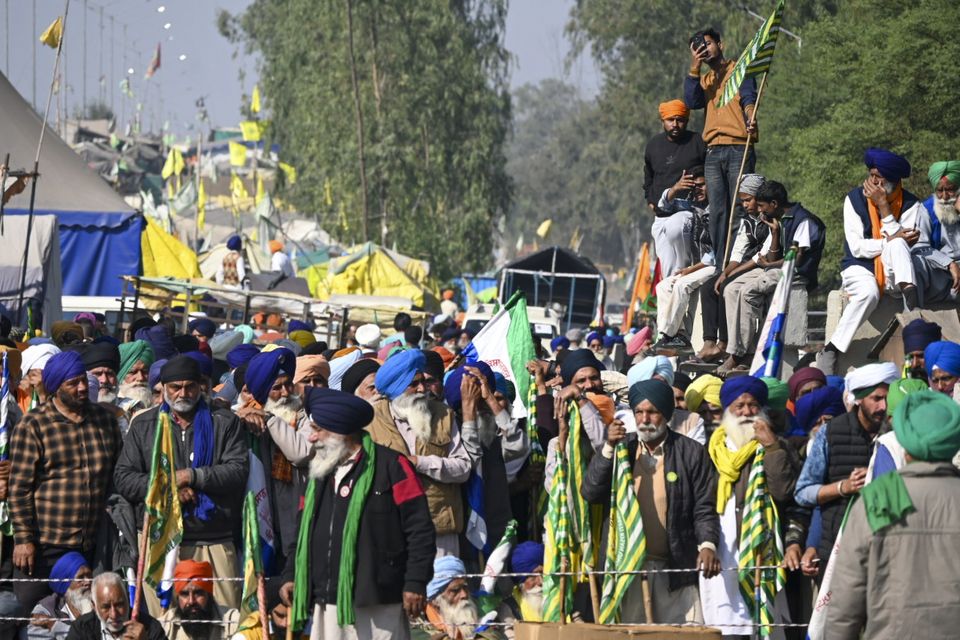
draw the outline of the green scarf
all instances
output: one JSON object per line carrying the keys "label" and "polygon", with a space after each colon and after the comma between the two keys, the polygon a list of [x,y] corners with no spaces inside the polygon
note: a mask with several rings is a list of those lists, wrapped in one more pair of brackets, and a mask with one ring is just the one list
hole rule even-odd
{"label": "green scarf", "polygon": [[[340,626],[355,624],[353,602],[356,556],[356,546],[362,510],[373,483],[376,456],[374,443],[368,433],[363,432],[362,439],[364,458],[360,460],[364,466],[350,498],[344,528],[337,588],[337,621]],[[311,525],[316,512],[316,480],[311,478],[307,485],[296,548],[294,596],[290,622],[292,629],[296,631],[304,627],[310,615],[309,599],[311,594],[309,570],[310,560],[309,554]]]}
{"label": "green scarf", "polygon": [[915,510],[911,499],[901,476],[897,471],[891,471],[875,478],[861,489],[860,494],[863,499],[868,522],[873,534],[901,520],[906,514]]}

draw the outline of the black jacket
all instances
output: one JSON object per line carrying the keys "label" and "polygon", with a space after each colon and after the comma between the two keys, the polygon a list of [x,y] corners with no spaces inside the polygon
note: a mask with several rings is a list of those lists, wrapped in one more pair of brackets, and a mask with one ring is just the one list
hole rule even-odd
{"label": "black jacket", "polygon": [[[694,440],[668,429],[664,447],[664,471],[666,475],[676,473],[677,481],[667,483],[667,518],[666,527],[670,557],[668,563],[668,568],[695,568],[699,544],[709,542],[718,546],[720,531],[719,517],[716,510],[716,483],[712,464],[704,447]],[[590,462],[581,489],[581,494],[588,502],[603,504],[609,510],[613,461],[597,453]],[[669,588],[673,590],[696,583],[699,575],[695,572],[669,574]],[[631,461],[636,460],[638,441],[632,433],[627,443]]]}
{"label": "black jacket", "polygon": [[[410,462],[402,455],[376,444],[376,459],[373,483],[362,512],[357,541],[354,592],[354,606],[367,606],[401,603],[403,591],[425,595],[427,582],[432,578],[434,558],[436,554],[435,531],[423,490]],[[335,604],[344,526],[350,495],[342,495],[342,489],[353,486],[368,459],[364,456],[345,477],[335,494],[333,474],[318,482],[316,489],[317,502],[310,531],[310,574],[313,603]],[[297,554],[290,552],[283,573],[283,582],[294,581]]]}
{"label": "black jacket", "polygon": [[[67,640],[102,640],[101,623],[95,612],[90,612],[81,616],[74,621],[67,636]],[[158,621],[142,611],[138,619],[146,628],[145,640],[166,640],[167,637],[161,625]]]}
{"label": "black jacket", "polygon": [[[192,488],[206,493],[216,506],[209,520],[205,522],[184,514],[184,545],[225,543],[233,541],[235,532],[239,533],[249,465],[248,449],[240,421],[233,413],[222,410],[212,412],[214,431],[213,465],[196,469]],[[159,408],[154,408],[139,415],[132,421],[114,472],[114,483],[117,492],[136,507],[136,523],[143,522],[144,501],[147,493]],[[190,468],[190,457],[193,447],[193,432],[191,427],[184,431],[171,419],[176,470]]]}

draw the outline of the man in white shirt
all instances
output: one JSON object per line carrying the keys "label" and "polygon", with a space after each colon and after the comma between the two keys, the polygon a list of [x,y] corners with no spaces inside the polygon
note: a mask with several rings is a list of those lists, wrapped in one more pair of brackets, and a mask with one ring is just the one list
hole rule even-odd
{"label": "man in white shirt", "polygon": [[271,253],[271,272],[282,272],[284,276],[290,278],[295,277],[295,271],[290,257],[284,251],[284,245],[280,242],[276,240],[271,240],[268,245]]}
{"label": "man in white shirt", "polygon": [[868,148],[863,157],[869,173],[863,184],[850,191],[844,202],[843,214],[845,243],[841,265],[842,287],[848,299],[834,332],[824,349],[817,355],[817,367],[829,375],[834,372],[838,352],[846,353],[858,328],[876,307],[882,293],[903,297],[905,308],[914,310],[918,305],[917,279],[911,253],[929,248],[930,220],[920,201],[902,187],[902,180],[911,175],[911,166],[905,158],[884,149]]}
{"label": "man in white shirt", "polygon": [[753,259],[760,268],[754,269],[727,285],[723,293],[727,312],[729,357],[719,370],[724,374],[736,369],[746,370],[748,354],[757,348],[754,342],[764,310],[781,277],[784,257],[791,247],[798,246],[798,253],[795,259],[794,284],[811,290],[817,286],[817,272],[825,241],[825,227],[822,221],[799,204],[789,202],[786,187],[777,181],[766,181],[757,192],[756,199],[761,221],[768,227],[769,233],[760,250]]}

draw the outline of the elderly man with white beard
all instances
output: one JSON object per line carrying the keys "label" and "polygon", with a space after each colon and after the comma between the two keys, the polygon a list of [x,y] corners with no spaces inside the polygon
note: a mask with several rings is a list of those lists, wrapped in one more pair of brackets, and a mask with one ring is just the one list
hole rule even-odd
{"label": "elderly man with white beard", "polygon": [[[543,605],[543,581],[542,577],[545,549],[544,544],[529,541],[518,544],[513,550],[510,561],[512,574],[525,574],[512,577],[516,585],[511,595],[503,600],[498,608],[497,621],[509,624],[519,621],[530,622],[541,622]],[[508,640],[514,640],[516,630],[510,626],[505,628],[505,634]]]}
{"label": "elderly man with white beard", "polygon": [[375,442],[409,458],[423,487],[436,531],[437,555],[459,555],[459,537],[465,523],[461,486],[469,478],[474,462],[468,451],[479,449],[479,444],[466,445],[464,439],[478,437],[475,430],[464,430],[462,436],[452,409],[429,396],[423,373],[426,363],[424,353],[416,348],[399,352],[388,358],[375,375],[376,389],[384,397],[373,404],[374,418],[367,429]]}
{"label": "elderly man with white beard", "polygon": [[505,636],[497,629],[478,626],[481,618],[478,605],[471,596],[468,582],[461,576],[466,573],[464,564],[458,557],[447,556],[436,558],[433,568],[433,577],[427,586],[427,597],[428,601],[425,611],[426,620],[413,636],[417,639],[444,640],[472,640],[476,638],[487,640],[502,640]]}
{"label": "elderly man with white beard", "polygon": [[[793,491],[802,466],[794,449],[774,432],[773,422],[766,412],[769,390],[764,381],[752,376],[729,378],[720,389],[720,398],[724,413],[720,425],[711,436],[707,449],[717,474],[716,505],[720,520],[720,538],[718,556],[723,567],[739,566],[744,548],[753,548],[740,538],[746,529],[742,528],[744,513],[752,500],[772,499],[779,517],[779,525],[774,531],[764,532],[780,549],[789,548],[785,562],[791,570],[798,569],[808,520],[807,512],[798,509],[793,501]],[[736,635],[750,634],[755,617],[740,591],[737,572],[724,572],[718,580],[702,580],[700,586],[705,625],[720,627],[725,634]],[[780,564],[780,559],[750,557],[750,565]],[[766,490],[756,495],[758,483],[751,484],[750,479],[752,471],[764,479]],[[762,578],[765,582],[773,577],[764,574]],[[781,606],[777,615],[786,615]]]}
{"label": "elderly man with white beard", "polygon": [[150,343],[144,340],[136,340],[119,345],[120,365],[116,375],[119,383],[117,398],[117,404],[125,413],[129,420],[136,412],[153,407],[153,391],[148,387],[149,371],[156,358]]}
{"label": "elderly man with white beard", "polygon": [[923,296],[921,301],[925,304],[955,300],[960,290],[960,212],[957,198],[960,187],[960,160],[934,162],[928,170],[928,178],[934,192],[923,204],[930,220],[930,247],[919,250],[915,263]]}
{"label": "elderly man with white beard", "polygon": [[[188,355],[178,355],[167,361],[160,373],[164,400],[160,406],[141,413],[133,419],[113,474],[115,490],[134,506],[138,514],[136,522],[141,522],[148,487],[156,430],[162,426],[171,430],[174,447],[175,477],[183,514],[183,538],[179,550],[179,558],[210,562],[216,575],[223,578],[238,578],[239,566],[233,535],[240,529],[244,487],[248,477],[249,461],[246,437],[238,418],[227,410],[212,411],[201,395],[202,370],[199,363]],[[236,581],[216,581],[213,591],[217,602],[228,607],[239,607],[240,587]],[[152,611],[159,615],[159,602],[154,592],[148,589],[145,598]]]}
{"label": "elderly man with white beard", "polygon": [[[444,385],[444,393],[447,404],[459,415],[465,432],[477,431],[478,439],[467,438],[463,441],[474,463],[471,476],[465,486],[465,505],[468,511],[466,529],[464,533],[467,542],[487,557],[500,540],[513,516],[509,499],[509,479],[506,464],[526,457],[529,452],[529,440],[526,433],[510,415],[497,399],[495,373],[484,361],[458,367],[449,375]],[[460,557],[468,558],[465,548]]]}
{"label": "elderly man with white beard", "polygon": [[[633,485],[639,505],[647,549],[643,570],[696,569],[707,579],[716,576],[721,568],[716,553],[719,538],[719,526],[710,464],[704,446],[668,427],[674,408],[673,391],[667,383],[656,378],[634,383],[629,390],[629,398],[637,428],[635,434],[628,434],[622,422],[614,421],[608,429],[607,440],[599,454],[590,461],[580,492],[588,501],[609,507],[615,446],[626,438],[630,458],[633,462]],[[623,622],[676,624],[703,621],[696,572],[650,573],[649,580],[652,602],[653,620],[646,620],[641,581],[635,579],[622,601],[621,618]]]}
{"label": "elderly man with white beard", "polygon": [[310,419],[310,440],[314,450],[309,469],[310,478],[303,504],[295,556],[287,557],[280,597],[290,608],[290,628],[298,632],[312,616],[311,640],[410,638],[408,619],[422,614],[435,551],[435,539],[427,500],[409,459],[376,443],[364,429],[374,418],[374,409],[368,402],[345,392],[320,388],[307,388],[304,400]]}
{"label": "elderly man with white beard", "polygon": [[136,621],[131,619],[131,610],[127,585],[119,575],[109,571],[100,574],[93,579],[91,590],[95,610],[80,616],[72,625],[66,640],[168,640],[159,622],[141,609]]}
{"label": "elderly man with white beard", "polygon": [[57,560],[50,572],[49,585],[53,593],[43,599],[33,608],[29,625],[22,630],[20,636],[24,640],[63,640],[68,634],[73,621],[85,614],[94,610],[90,584],[93,575],[89,564],[82,554],[73,551],[66,553]]}
{"label": "elderly man with white beard", "polygon": [[[257,452],[266,476],[265,481],[269,496],[278,566],[282,567],[285,553],[295,545],[297,533],[297,512],[306,487],[308,465],[314,451],[308,439],[310,434],[309,420],[303,407],[301,397],[294,393],[295,373],[301,362],[290,349],[281,348],[259,353],[250,360],[243,375],[241,399],[245,400],[243,407],[237,411],[259,444]],[[329,364],[325,369],[329,376]]]}

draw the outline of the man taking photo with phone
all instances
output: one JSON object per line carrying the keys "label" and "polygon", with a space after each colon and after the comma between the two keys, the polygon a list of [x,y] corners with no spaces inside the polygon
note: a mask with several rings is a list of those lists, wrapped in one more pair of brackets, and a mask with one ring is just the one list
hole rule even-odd
{"label": "man taking photo with phone", "polygon": [[[696,32],[690,40],[691,64],[684,85],[684,101],[689,109],[705,109],[703,139],[706,145],[705,175],[708,187],[711,237],[718,263],[722,266],[725,261],[727,230],[732,197],[737,187],[738,177],[748,136],[756,142],[757,129],[753,114],[757,96],[755,83],[752,77],[744,78],[735,97],[720,108],[715,105],[735,67],[735,61],[724,59],[721,35],[712,28]],[[751,148],[744,169],[744,173],[752,173],[755,165],[755,154]],[[709,69],[702,77],[700,71],[704,63]]]}

